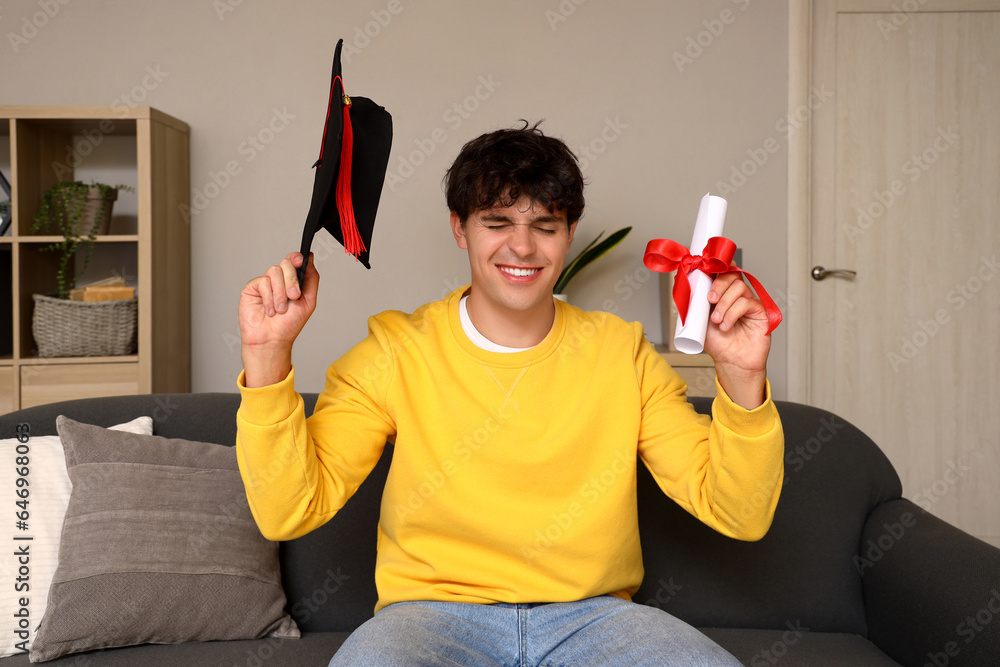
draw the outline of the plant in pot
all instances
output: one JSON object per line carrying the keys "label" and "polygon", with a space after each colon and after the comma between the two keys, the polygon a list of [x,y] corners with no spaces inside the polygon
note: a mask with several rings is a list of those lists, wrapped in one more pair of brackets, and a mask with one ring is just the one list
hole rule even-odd
{"label": "plant in pot", "polygon": [[626,227],[615,232],[602,242],[599,242],[604,233],[603,231],[589,244],[568,264],[563,269],[553,289],[554,295],[558,298],[565,300],[565,289],[570,280],[582,269],[606,254],[623,240],[631,232],[631,227]]}
{"label": "plant in pot", "polygon": [[[130,354],[135,348],[137,309],[135,298],[92,303],[68,300],[77,279],[86,269],[98,234],[107,232],[113,204],[119,191],[133,192],[134,188],[125,185],[87,184],[77,181],[57,183],[45,192],[39,209],[33,220],[32,232],[62,235],[61,240],[42,247],[42,251],[60,253],[56,279],[58,292],[56,297],[34,294],[33,332],[40,357],[103,356]],[[76,261],[76,252],[82,252],[81,261]]]}
{"label": "plant in pot", "polygon": [[[68,299],[78,277],[86,270],[97,234],[106,233],[110,222],[112,207],[119,191],[134,192],[134,188],[124,185],[112,186],[100,183],[86,184],[80,181],[68,181],[55,184],[44,193],[40,207],[33,219],[32,232],[59,234],[64,238],[40,249],[44,251],[58,252],[61,256],[57,273],[58,299]],[[74,266],[74,257],[79,250],[83,252],[79,267]]]}

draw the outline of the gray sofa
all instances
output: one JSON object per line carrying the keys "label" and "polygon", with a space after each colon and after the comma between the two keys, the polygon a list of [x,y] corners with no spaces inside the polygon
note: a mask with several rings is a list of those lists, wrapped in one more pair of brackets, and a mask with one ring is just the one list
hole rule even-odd
{"label": "gray sofa", "polygon": [[[949,525],[902,497],[899,478],[879,448],[861,432],[833,414],[799,404],[778,402],[786,437],[786,481],[770,533],[757,543],[736,542],[709,530],[663,496],[642,465],[638,482],[641,536],[646,576],[635,600],[662,608],[700,628],[749,666],[841,665],[982,666],[1000,663],[1000,551]],[[392,457],[390,445],[376,469],[338,516],[320,530],[280,546],[282,578],[290,613],[302,630],[303,638],[135,646],[80,654],[45,663],[57,665],[323,666],[351,631],[371,615],[377,597],[374,586],[375,534],[381,491]],[[144,415],[154,416],[156,435],[233,445],[237,394],[186,394],[87,399],[37,407],[0,417],[0,438],[14,437],[16,424],[29,423],[33,435],[55,434],[55,416],[64,414],[80,422],[108,426]],[[29,664],[26,654],[0,660],[0,667]],[[701,412],[710,411],[709,399],[692,399]],[[316,395],[305,395],[307,410],[311,410]]]}

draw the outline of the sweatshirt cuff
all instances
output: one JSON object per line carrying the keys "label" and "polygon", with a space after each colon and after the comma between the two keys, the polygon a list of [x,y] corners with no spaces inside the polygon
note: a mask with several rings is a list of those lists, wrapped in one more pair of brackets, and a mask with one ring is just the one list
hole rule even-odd
{"label": "sweatshirt cuff", "polygon": [[761,405],[752,410],[748,410],[732,401],[716,379],[718,395],[713,403],[713,418],[729,429],[745,437],[757,437],[765,435],[773,430],[778,419],[777,411],[772,399],[770,380],[765,380],[765,400]]}
{"label": "sweatshirt cuff", "polygon": [[258,388],[246,388],[245,383],[245,371],[241,371],[237,383],[242,399],[239,411],[239,417],[248,423],[263,426],[273,425],[286,420],[301,406],[301,399],[294,389],[294,366],[284,379],[274,384]]}

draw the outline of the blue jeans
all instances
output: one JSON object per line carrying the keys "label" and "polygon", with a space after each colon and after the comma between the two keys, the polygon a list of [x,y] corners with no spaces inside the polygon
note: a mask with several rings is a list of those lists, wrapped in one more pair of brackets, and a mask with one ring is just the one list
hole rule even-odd
{"label": "blue jeans", "polygon": [[330,663],[330,667],[400,667],[404,666],[505,667],[629,666],[742,667],[740,662],[693,627],[660,610],[608,595],[575,602],[538,604],[485,604],[446,602],[399,602],[386,607],[352,633]]}

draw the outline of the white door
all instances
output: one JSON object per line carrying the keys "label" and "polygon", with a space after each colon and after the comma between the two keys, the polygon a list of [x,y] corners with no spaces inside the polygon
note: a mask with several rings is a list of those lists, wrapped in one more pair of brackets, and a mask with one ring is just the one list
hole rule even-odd
{"label": "white door", "polygon": [[[814,106],[808,148],[809,177],[801,179],[806,232],[789,240],[802,243],[793,281],[805,298],[797,376],[805,396],[792,396],[838,413],[870,435],[885,451],[902,478],[904,495],[940,517],[1000,547],[1000,211],[1000,2],[993,0],[815,0],[802,25],[811,25],[809,87],[824,93]],[[803,275],[815,266],[856,271],[856,277],[832,274],[819,282]]]}

